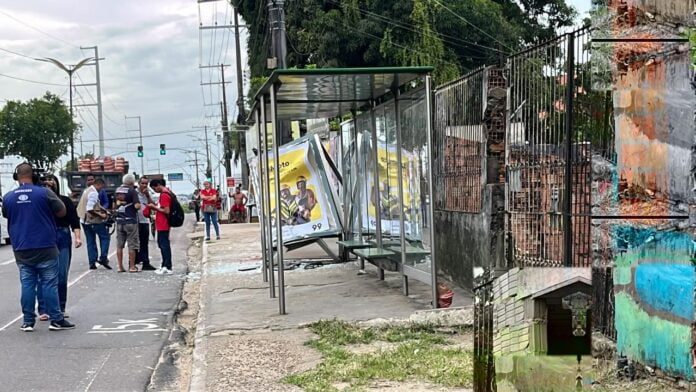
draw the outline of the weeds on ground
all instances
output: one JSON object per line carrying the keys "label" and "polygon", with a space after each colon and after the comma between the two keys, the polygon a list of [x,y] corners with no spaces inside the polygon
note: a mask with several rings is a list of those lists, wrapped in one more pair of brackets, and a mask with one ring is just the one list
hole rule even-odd
{"label": "weeds on ground", "polygon": [[[396,327],[382,329],[370,328],[362,329],[344,322],[333,320],[314,323],[309,327],[319,337],[306,343],[323,354],[323,362],[316,368],[307,372],[286,377],[284,382],[298,386],[308,391],[337,391],[336,384],[347,384],[346,390],[354,391],[364,389],[371,382],[380,380],[387,381],[419,381],[451,387],[463,387],[470,386],[472,382],[472,353],[461,348],[447,347],[450,343],[446,335],[429,326]],[[372,353],[360,354],[352,353],[346,347],[350,345],[370,344],[379,341],[394,343],[394,349]]]}

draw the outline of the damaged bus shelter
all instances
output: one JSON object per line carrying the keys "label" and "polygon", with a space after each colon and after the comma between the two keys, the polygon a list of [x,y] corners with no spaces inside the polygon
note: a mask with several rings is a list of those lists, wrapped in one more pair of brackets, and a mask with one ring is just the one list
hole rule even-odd
{"label": "damaged bus shelter", "polygon": [[[271,297],[275,297],[277,284],[280,314],[285,314],[284,251],[316,243],[331,255],[324,239],[337,236],[341,259],[346,262],[352,254],[357,257],[363,270],[365,261],[377,266],[381,280],[387,270],[401,275],[403,293],[408,296],[410,279],[430,285],[433,306],[437,307],[436,257],[434,253],[433,206],[431,67],[388,67],[382,68],[308,69],[276,69],[255,96],[251,113],[258,142],[258,157],[250,162],[252,178],[258,194],[263,255],[262,269],[264,280],[269,282]],[[281,145],[283,125],[293,121],[346,118],[338,132],[339,162],[333,162],[316,135],[309,135]],[[332,187],[332,180],[341,185]]]}

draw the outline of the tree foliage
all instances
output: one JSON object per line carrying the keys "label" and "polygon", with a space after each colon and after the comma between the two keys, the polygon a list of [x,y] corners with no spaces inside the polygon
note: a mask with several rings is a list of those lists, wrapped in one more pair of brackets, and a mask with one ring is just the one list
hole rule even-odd
{"label": "tree foliage", "polygon": [[[288,53],[287,60],[288,67],[305,67],[310,64],[327,67],[434,65],[436,83],[446,81],[482,65],[495,63],[507,54],[524,46],[552,38],[560,28],[572,25],[576,12],[563,0],[294,0],[285,2]],[[252,78],[269,75],[265,58],[269,57],[271,40],[268,25],[267,2],[256,0],[238,0],[240,12],[249,26],[249,63]]]}
{"label": "tree foliage", "polygon": [[0,146],[6,154],[19,156],[38,166],[49,166],[56,162],[61,156],[67,153],[71,138],[78,126],[72,121],[68,108],[58,96],[48,92],[41,98],[36,98],[27,102],[15,101],[8,101],[0,112]]}

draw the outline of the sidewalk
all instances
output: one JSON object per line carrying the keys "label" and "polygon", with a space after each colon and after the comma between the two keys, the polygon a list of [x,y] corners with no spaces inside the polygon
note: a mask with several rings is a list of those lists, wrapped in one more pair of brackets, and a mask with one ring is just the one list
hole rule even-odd
{"label": "sidewalk", "polygon": [[[300,388],[278,382],[286,375],[312,369],[321,359],[321,354],[303,344],[312,338],[312,333],[301,326],[317,321],[337,319],[352,322],[388,323],[392,320],[456,318],[456,324],[471,323],[472,311],[429,311],[430,287],[415,282],[411,284],[411,294],[408,298],[401,294],[399,274],[388,274],[385,281],[378,281],[376,268],[367,265],[367,274],[359,274],[357,263],[334,264],[307,270],[300,268],[285,272],[287,316],[278,315],[278,298],[271,299],[268,283],[263,283],[260,269],[261,253],[258,224],[237,225],[221,225],[222,240],[202,244],[202,261],[200,265],[200,282],[199,312],[197,317],[190,386],[190,391],[294,391]],[[290,252],[286,258],[303,258],[309,252],[316,256],[315,249]],[[190,272],[195,278],[197,271],[194,265]]]}

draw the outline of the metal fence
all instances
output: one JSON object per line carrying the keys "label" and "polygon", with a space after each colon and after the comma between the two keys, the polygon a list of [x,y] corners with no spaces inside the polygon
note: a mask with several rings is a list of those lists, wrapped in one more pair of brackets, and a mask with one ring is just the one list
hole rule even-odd
{"label": "metal fence", "polygon": [[616,341],[616,330],[614,322],[615,308],[613,277],[613,271],[611,267],[592,268],[592,281],[593,297],[591,313],[592,315],[592,330],[600,333],[610,339]]}
{"label": "metal fence", "polygon": [[474,290],[475,299],[474,312],[474,391],[480,392],[495,391],[495,371],[493,351],[493,337],[494,333],[493,326],[493,282],[488,275],[491,271],[486,271],[484,276],[479,277],[475,279]]}
{"label": "metal fence", "polygon": [[507,192],[506,197],[508,253],[517,266],[567,266],[585,267],[590,265],[591,159],[590,143],[592,130],[586,127],[589,112],[584,108],[586,97],[591,90],[589,29],[582,29],[511,56],[507,62],[510,83],[509,112],[506,152]]}
{"label": "metal fence", "polygon": [[486,98],[487,68],[480,68],[459,79],[437,88],[434,100],[435,117],[434,124],[435,155],[434,167],[437,189],[440,189],[435,198],[435,206],[437,210],[477,213],[482,209],[482,188],[485,181],[485,172],[486,141],[483,120]]}

